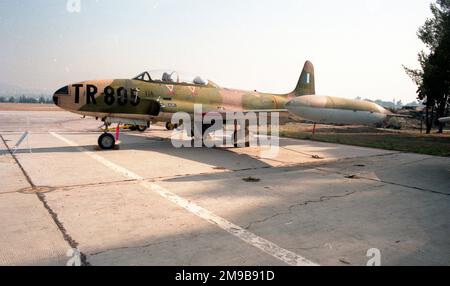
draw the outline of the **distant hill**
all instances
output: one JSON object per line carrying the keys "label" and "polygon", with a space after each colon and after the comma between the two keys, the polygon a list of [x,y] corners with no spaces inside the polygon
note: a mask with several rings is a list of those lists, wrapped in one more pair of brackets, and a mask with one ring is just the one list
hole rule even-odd
{"label": "distant hill", "polygon": [[32,88],[26,87],[22,87],[10,84],[4,83],[0,83],[0,96],[7,97],[12,97],[10,96],[17,98],[21,96],[24,96],[38,98],[42,96],[43,96],[47,97],[52,95],[52,91],[49,89]]}
{"label": "distant hill", "polygon": [[46,89],[28,88],[20,87],[15,85],[0,83],[0,103],[7,103],[5,102],[13,103],[52,103],[52,92]]}

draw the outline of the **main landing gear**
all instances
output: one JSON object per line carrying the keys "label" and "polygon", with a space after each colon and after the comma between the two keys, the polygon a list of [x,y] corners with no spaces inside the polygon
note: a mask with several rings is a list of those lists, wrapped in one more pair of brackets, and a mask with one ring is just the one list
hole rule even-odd
{"label": "main landing gear", "polygon": [[172,124],[171,122],[167,122],[165,127],[166,127],[167,130],[171,131],[176,129],[180,126],[177,124]]}
{"label": "main landing gear", "polygon": [[250,138],[249,123],[247,120],[245,123],[243,129],[244,127],[244,138],[241,138],[245,140],[242,143],[239,139],[239,131],[237,121],[235,121],[233,127],[233,132],[232,136],[233,140],[233,144],[234,148],[237,148],[242,147],[246,148],[250,147]]}
{"label": "main landing gear", "polygon": [[136,130],[140,132],[144,132],[149,128],[145,125],[133,125],[128,128],[132,131],[136,131]]}
{"label": "main landing gear", "polygon": [[[249,122],[246,122],[244,126],[240,128],[244,128],[243,134],[243,138],[239,138],[241,134],[240,134],[238,122],[236,120],[233,125],[232,142],[234,148],[237,148],[242,147],[246,148],[250,147],[251,144],[250,139]],[[206,135],[206,131],[213,125],[203,125],[202,128],[202,133],[201,137],[197,138],[196,139],[194,130],[191,130],[191,136],[193,141],[196,140],[202,140],[203,147],[204,146],[205,146],[204,142]],[[227,122],[224,122],[225,127]]]}

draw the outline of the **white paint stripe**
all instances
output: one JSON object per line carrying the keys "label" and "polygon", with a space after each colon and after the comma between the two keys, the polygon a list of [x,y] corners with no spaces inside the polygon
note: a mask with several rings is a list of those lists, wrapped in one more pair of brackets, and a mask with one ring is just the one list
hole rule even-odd
{"label": "white paint stripe", "polygon": [[245,242],[282,261],[292,266],[320,266],[295,253],[285,249],[230,222],[201,207],[196,204],[181,197],[156,184],[148,182],[142,177],[90,151],[69,140],[54,132],[50,132],[51,135],[82,152],[114,171],[130,179],[139,181],[140,185],[149,190],[156,193],[190,212],[195,215],[217,226]]}

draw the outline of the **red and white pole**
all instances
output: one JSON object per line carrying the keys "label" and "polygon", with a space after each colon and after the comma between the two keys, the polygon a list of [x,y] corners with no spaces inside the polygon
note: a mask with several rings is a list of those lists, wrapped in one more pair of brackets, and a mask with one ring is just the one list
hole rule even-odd
{"label": "red and white pole", "polygon": [[120,137],[120,124],[118,124],[116,128],[116,132],[115,137],[116,141],[119,141]]}

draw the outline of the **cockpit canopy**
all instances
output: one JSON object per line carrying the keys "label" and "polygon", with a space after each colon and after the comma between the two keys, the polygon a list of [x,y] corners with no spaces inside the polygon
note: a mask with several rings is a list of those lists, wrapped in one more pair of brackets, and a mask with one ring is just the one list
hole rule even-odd
{"label": "cockpit canopy", "polygon": [[132,79],[139,80],[148,82],[152,82],[169,84],[173,83],[184,84],[200,85],[204,86],[208,85],[209,81],[199,76],[195,76],[183,73],[176,72],[176,71],[155,70],[153,71],[147,71],[140,74]]}

